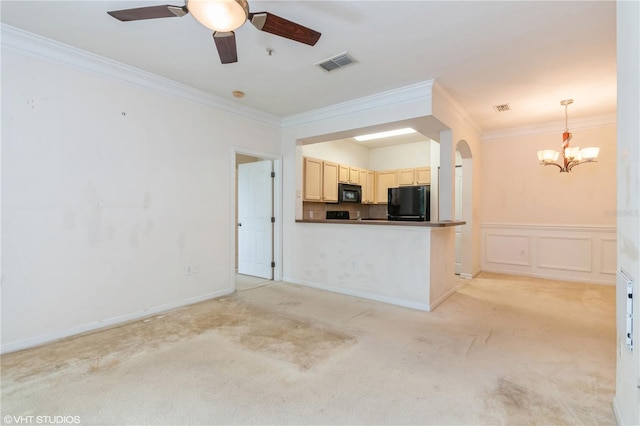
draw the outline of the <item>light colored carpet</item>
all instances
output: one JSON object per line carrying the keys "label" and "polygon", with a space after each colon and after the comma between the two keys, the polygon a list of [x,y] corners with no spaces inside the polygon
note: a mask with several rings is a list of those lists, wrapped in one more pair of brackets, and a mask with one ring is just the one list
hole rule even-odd
{"label": "light colored carpet", "polygon": [[273,283],[273,280],[263,278],[240,274],[236,274],[235,279],[236,291],[242,291],[247,290],[266,285]]}
{"label": "light colored carpet", "polygon": [[614,390],[615,364],[615,287],[548,281],[484,273],[466,285],[431,313],[422,312],[288,284],[274,282],[224,298],[204,302],[141,321],[2,357],[2,416],[53,415],[78,416],[82,424],[539,424],[616,424],[611,407]]}

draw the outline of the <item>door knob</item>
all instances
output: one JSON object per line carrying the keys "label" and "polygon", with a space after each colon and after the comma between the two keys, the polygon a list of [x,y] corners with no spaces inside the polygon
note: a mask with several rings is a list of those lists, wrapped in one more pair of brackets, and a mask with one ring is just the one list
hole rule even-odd
{"label": "door knob", "polygon": [[238,226],[240,227],[243,225],[240,223],[238,223]]}

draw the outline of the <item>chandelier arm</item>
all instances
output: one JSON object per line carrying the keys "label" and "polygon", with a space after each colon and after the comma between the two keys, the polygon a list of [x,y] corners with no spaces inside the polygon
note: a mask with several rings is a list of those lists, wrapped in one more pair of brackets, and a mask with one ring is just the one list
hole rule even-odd
{"label": "chandelier arm", "polygon": [[544,163],[545,167],[546,166],[552,165],[558,167],[560,170],[561,173],[563,171],[563,167],[560,165],[556,163]]}

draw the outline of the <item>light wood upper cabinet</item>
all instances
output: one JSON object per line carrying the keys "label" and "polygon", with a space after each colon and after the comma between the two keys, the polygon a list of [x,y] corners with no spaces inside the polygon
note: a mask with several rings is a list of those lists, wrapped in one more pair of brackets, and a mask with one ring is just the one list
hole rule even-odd
{"label": "light wood upper cabinet", "polygon": [[359,182],[362,188],[362,204],[371,204],[375,202],[375,173],[372,171],[363,169],[359,169]]}
{"label": "light wood upper cabinet", "polygon": [[406,169],[398,170],[398,182],[399,186],[403,186],[420,185],[430,184],[431,178],[430,167],[419,167],[421,168]]}
{"label": "light wood upper cabinet", "polygon": [[361,184],[360,177],[360,169],[358,168],[340,164],[339,167],[339,182],[342,183]]}
{"label": "light wood upper cabinet", "polygon": [[349,169],[350,183],[355,184],[362,184],[362,182],[360,178],[360,169],[355,167],[349,167]]}
{"label": "light wood upper cabinet", "polygon": [[323,202],[338,202],[338,174],[339,164],[325,161],[323,163]]}
{"label": "light wood upper cabinet", "polygon": [[339,165],[338,180],[341,183],[349,183],[350,171],[348,166],[343,165]]}
{"label": "light wood upper cabinet", "polygon": [[394,188],[399,186],[420,185],[430,184],[431,172],[430,167],[425,167],[395,170],[379,171],[372,171],[308,157],[304,157],[304,201],[327,202],[338,202],[338,183],[350,183],[362,186],[362,204],[387,204],[388,188]]}
{"label": "light wood upper cabinet", "polygon": [[382,204],[386,204],[388,200],[388,188],[393,188],[398,187],[398,170],[392,170],[390,171],[382,171],[376,172],[376,184],[375,199],[375,203]]}
{"label": "light wood upper cabinet", "polygon": [[402,170],[398,170],[398,185],[401,186],[414,185],[415,181],[415,170],[413,169],[400,169]]}
{"label": "light wood upper cabinet", "polygon": [[429,167],[423,167],[419,168],[415,168],[415,174],[416,184],[419,185],[430,184],[431,182],[431,168]]}
{"label": "light wood upper cabinet", "polygon": [[303,186],[304,190],[303,199],[305,201],[316,201],[321,202],[323,195],[323,161],[317,159],[304,157],[304,181]]}
{"label": "light wood upper cabinet", "polygon": [[304,190],[303,201],[328,202],[338,202],[338,164],[309,157],[304,157],[304,182],[303,186]]}

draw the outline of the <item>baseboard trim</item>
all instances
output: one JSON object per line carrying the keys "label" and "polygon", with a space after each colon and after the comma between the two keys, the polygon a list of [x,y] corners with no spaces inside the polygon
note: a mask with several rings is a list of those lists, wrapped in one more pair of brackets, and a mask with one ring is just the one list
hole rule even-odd
{"label": "baseboard trim", "polygon": [[90,332],[94,332],[100,330],[149,317],[164,312],[189,305],[207,300],[232,294],[235,290],[231,288],[209,293],[199,296],[190,298],[174,303],[166,304],[146,309],[93,322],[58,332],[51,333],[35,337],[3,344],[0,349],[0,354],[4,354],[38,346],[68,337]]}
{"label": "baseboard trim", "polygon": [[442,303],[459,289],[462,287],[462,284],[459,284],[445,293],[441,296],[434,302],[429,304],[429,311],[433,310]]}
{"label": "baseboard trim", "polygon": [[621,420],[617,404],[615,397],[612,402],[612,406],[617,425],[621,425],[623,424]]}
{"label": "baseboard trim", "polygon": [[338,287],[328,286],[304,280],[300,280],[292,277],[283,277],[283,281],[289,283],[296,284],[330,292],[381,302],[409,308],[428,312],[436,306],[427,304],[403,300],[380,295],[374,293],[364,292],[356,290],[352,290]]}

